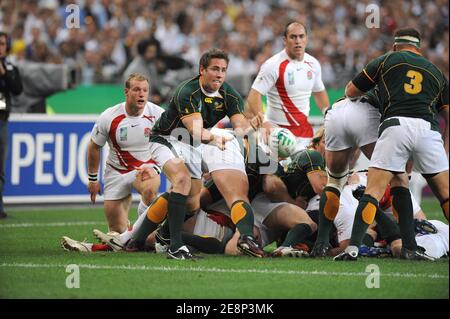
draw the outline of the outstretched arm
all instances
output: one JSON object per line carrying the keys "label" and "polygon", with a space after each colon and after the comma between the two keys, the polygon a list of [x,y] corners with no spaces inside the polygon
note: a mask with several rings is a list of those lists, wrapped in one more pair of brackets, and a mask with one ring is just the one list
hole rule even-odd
{"label": "outstretched arm", "polygon": [[264,139],[267,143],[268,136],[270,133],[270,131],[273,127],[269,121],[265,121],[264,116],[262,101],[262,97],[261,93],[254,89],[251,89],[247,98],[246,102],[245,113],[248,118],[259,116],[261,117],[261,124],[257,127],[261,127],[265,130],[264,133]]}
{"label": "outstretched arm", "polygon": [[88,176],[89,174],[88,190],[90,194],[91,202],[95,204],[97,194],[101,194],[101,186],[98,180],[98,172],[100,160],[100,153],[101,147],[94,142],[93,142],[91,138],[88,148],[88,155],[87,153],[88,161]]}
{"label": "outstretched arm", "polygon": [[258,127],[260,127],[263,121],[264,115],[260,113],[250,119],[246,118],[243,114],[237,114],[233,115],[230,119],[231,124],[236,134],[237,135],[242,137],[243,136],[250,135],[248,134],[252,131],[256,131]]}
{"label": "outstretched arm", "polygon": [[203,128],[203,121],[202,117],[200,113],[193,113],[182,118],[182,122],[187,129],[189,133],[195,141],[207,144],[211,143],[215,145],[221,149],[225,149],[225,143],[232,138],[215,135],[209,132],[207,129]]}
{"label": "outstretched arm", "polygon": [[320,195],[322,192],[327,183],[327,175],[325,171],[317,170],[318,171],[313,171],[308,173],[307,176],[310,184],[316,194]]}
{"label": "outstretched arm", "polygon": [[315,101],[322,114],[324,114],[328,108],[329,108],[330,104],[329,98],[326,90],[322,90],[324,91],[314,92],[312,93]]}

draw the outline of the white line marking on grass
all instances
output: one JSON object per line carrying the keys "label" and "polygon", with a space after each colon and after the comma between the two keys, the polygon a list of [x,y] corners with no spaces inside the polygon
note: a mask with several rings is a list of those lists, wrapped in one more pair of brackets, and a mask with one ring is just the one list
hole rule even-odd
{"label": "white line marking on grass", "polygon": [[[78,264],[79,268],[105,270],[139,270],[144,271],[181,272],[189,272],[234,273],[251,273],[275,275],[302,275],[333,276],[348,276],[352,277],[361,276],[367,277],[367,272],[337,272],[315,271],[274,270],[272,269],[235,269],[192,267],[167,267],[161,266],[127,265],[116,265],[112,266],[104,265],[82,264]],[[449,279],[449,275],[429,274],[424,274],[404,273],[394,272],[392,273],[381,273],[380,276],[390,277],[413,278],[444,279]],[[59,264],[43,264],[21,263],[1,263],[0,267],[23,268],[58,268],[65,269],[67,265]]]}
{"label": "white line marking on grass", "polygon": [[43,223],[31,223],[9,224],[0,224],[0,229],[3,228],[20,228],[39,227],[56,227],[75,226],[96,225],[101,224],[105,224],[105,222],[85,221],[81,221],[83,222],[65,222]]}

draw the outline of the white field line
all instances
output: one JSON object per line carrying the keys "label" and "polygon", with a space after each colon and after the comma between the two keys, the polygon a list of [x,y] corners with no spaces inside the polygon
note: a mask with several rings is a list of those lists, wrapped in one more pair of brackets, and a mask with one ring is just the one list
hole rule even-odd
{"label": "white field line", "polygon": [[[366,277],[371,273],[363,272],[337,272],[315,271],[274,270],[272,269],[235,269],[192,267],[172,267],[133,265],[117,265],[111,266],[105,265],[83,264],[76,264],[81,268],[99,270],[125,270],[175,272],[192,272],[215,273],[253,273],[260,274],[277,275],[326,276],[346,276],[353,277],[362,276]],[[386,273],[381,272],[380,275],[384,277],[417,278],[440,279],[449,279],[449,275],[429,274],[399,273],[398,272]],[[69,265],[57,264],[44,264],[22,263],[1,263],[0,267],[21,268],[58,268],[65,269]]]}
{"label": "white field line", "polygon": [[30,223],[8,224],[0,224],[0,229],[3,228],[20,228],[39,227],[54,227],[75,226],[79,226],[92,225],[105,224],[105,222],[93,221],[82,221],[80,222],[65,222],[43,223]]}

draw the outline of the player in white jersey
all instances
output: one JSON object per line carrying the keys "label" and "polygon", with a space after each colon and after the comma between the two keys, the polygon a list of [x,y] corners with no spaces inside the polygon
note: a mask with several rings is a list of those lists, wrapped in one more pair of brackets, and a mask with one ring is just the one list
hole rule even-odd
{"label": "player in white jersey", "polygon": [[297,150],[301,150],[307,147],[314,133],[312,127],[308,121],[310,109],[310,99],[311,93],[323,114],[330,104],[328,96],[322,81],[321,68],[319,61],[304,51],[308,41],[307,32],[305,26],[298,22],[291,22],[286,25],[284,36],[285,49],[270,58],[262,65],[249,93],[247,100],[246,112],[256,115],[263,110],[261,96],[267,95],[267,112],[265,116],[266,122],[262,123],[267,135],[274,126],[289,128],[297,138]]}
{"label": "player in white jersey", "polygon": [[441,221],[437,220],[428,220],[436,229],[436,233],[422,234],[417,234],[416,239],[417,245],[424,248],[427,255],[437,259],[443,257],[448,256],[449,246],[449,226]]}
{"label": "player in white jersey", "polygon": [[[119,104],[109,108],[102,113],[92,129],[91,140],[88,147],[88,167],[89,179],[88,190],[90,194],[92,203],[95,203],[97,194],[101,194],[101,185],[97,178],[100,160],[100,151],[107,142],[110,148],[106,164],[104,179],[104,210],[111,231],[122,233],[127,230],[128,218],[128,213],[131,203],[131,192],[133,187],[142,195],[138,210],[139,214],[144,212],[157,193],[160,184],[159,169],[154,163],[149,145],[149,139],[153,125],[162,113],[163,109],[156,105],[147,101],[149,92],[149,80],[139,74],[132,74],[125,83],[125,102]],[[149,169],[144,167],[154,167]]]}
{"label": "player in white jersey", "polygon": [[[348,185],[344,186],[341,192],[338,212],[333,221],[337,234],[337,239],[339,243],[339,247],[330,250],[329,255],[334,256],[343,251],[349,245],[354,218],[356,209],[358,205],[358,200],[353,193],[357,188],[362,187],[359,191],[361,197],[367,183],[367,173],[359,172],[354,174],[349,178]],[[387,230],[391,234],[386,237],[390,237],[388,241],[389,243],[400,238],[400,230],[396,227],[398,229],[392,229],[392,222],[389,221],[399,220],[394,208],[393,209],[390,191],[390,187],[388,187],[380,202],[379,206],[380,210],[375,217],[376,222],[382,226],[385,234]],[[412,211],[414,218],[421,219],[425,219],[426,217],[420,206],[411,193]],[[382,212],[385,217],[378,215]],[[385,220],[387,216],[390,220]]]}

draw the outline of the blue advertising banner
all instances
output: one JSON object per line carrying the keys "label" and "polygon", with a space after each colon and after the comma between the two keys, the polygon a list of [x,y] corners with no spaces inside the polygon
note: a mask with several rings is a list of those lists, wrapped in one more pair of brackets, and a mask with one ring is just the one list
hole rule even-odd
{"label": "blue advertising banner", "polygon": [[[4,200],[5,204],[37,203],[89,202],[90,198],[87,189],[88,176],[87,171],[87,149],[90,139],[90,133],[97,116],[87,115],[53,115],[55,116],[26,114],[20,115],[12,114],[9,121],[9,150],[6,165],[6,177],[4,193]],[[106,145],[103,149],[101,162],[102,168],[99,173],[101,179],[109,147]],[[165,191],[167,186],[166,179],[162,174],[160,191]],[[138,194],[133,194],[134,198],[139,198]],[[102,195],[97,199],[102,200]]]}

